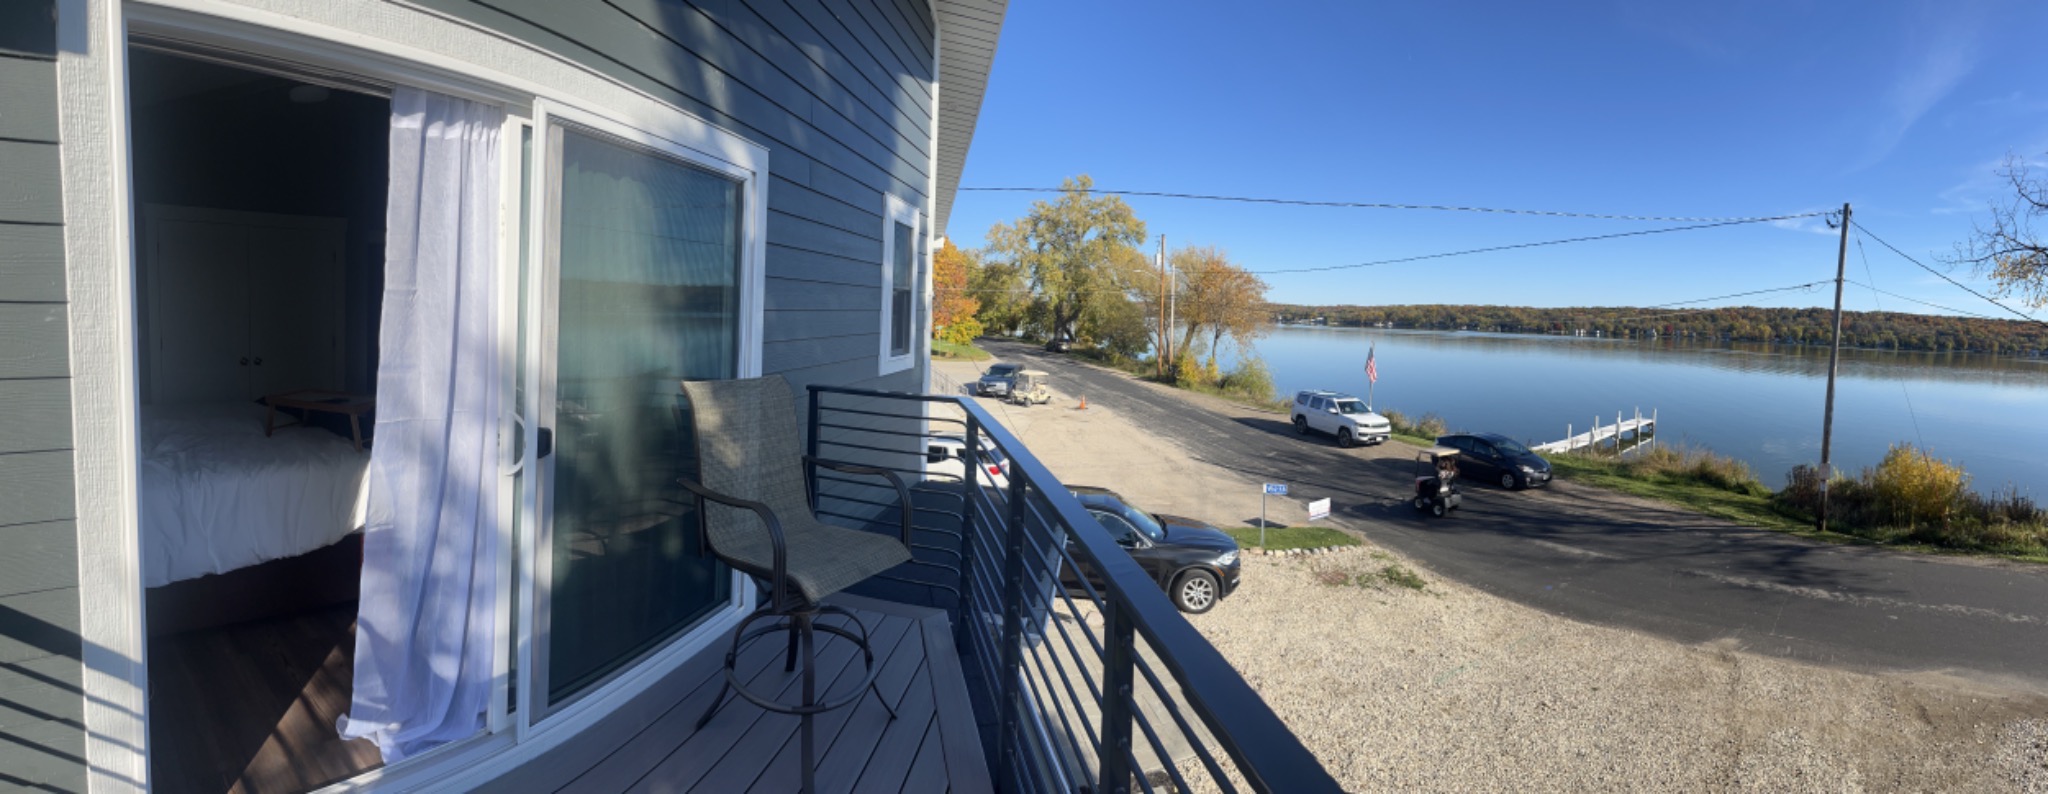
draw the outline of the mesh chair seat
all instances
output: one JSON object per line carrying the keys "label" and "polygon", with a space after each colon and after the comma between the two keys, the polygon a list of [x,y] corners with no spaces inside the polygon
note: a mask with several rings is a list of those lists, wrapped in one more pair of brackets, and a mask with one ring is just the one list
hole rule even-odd
{"label": "mesh chair seat", "polygon": [[[911,559],[908,550],[896,538],[829,525],[812,518],[807,512],[792,514],[778,514],[786,545],[786,574],[789,584],[807,601],[813,603]],[[765,530],[732,536],[719,544],[717,554],[732,566],[752,576],[765,580],[772,576],[773,546]]]}

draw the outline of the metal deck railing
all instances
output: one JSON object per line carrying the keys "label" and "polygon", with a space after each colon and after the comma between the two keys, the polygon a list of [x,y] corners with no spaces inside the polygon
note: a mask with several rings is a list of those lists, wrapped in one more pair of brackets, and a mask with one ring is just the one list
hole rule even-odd
{"label": "metal deck railing", "polygon": [[[808,425],[810,454],[889,468],[915,483],[913,561],[875,584],[896,600],[918,600],[948,610],[997,784],[1009,791],[1178,791],[1335,792],[1341,790],[1323,767],[1211,644],[1173,607],[1164,593],[1030,451],[973,399],[812,386]],[[824,472],[814,486],[819,514],[861,524],[895,521],[896,499],[890,485]],[[929,446],[953,438],[966,449],[961,476],[931,472],[926,465]],[[985,463],[992,450],[1007,460],[1007,470],[991,475]]]}

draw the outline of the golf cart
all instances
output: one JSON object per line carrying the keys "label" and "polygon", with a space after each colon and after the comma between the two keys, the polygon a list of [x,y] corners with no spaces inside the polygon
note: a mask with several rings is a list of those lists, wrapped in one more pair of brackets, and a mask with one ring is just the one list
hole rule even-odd
{"label": "golf cart", "polygon": [[1022,406],[1037,404],[1048,404],[1053,397],[1046,386],[1049,377],[1048,373],[1038,370],[1021,370],[1011,375],[1011,386],[1007,398],[1010,403]]}
{"label": "golf cart", "polygon": [[1417,452],[1417,472],[1413,505],[1418,510],[1426,510],[1430,515],[1440,517],[1459,506],[1461,498],[1456,482],[1458,450],[1443,446],[1434,446]]}

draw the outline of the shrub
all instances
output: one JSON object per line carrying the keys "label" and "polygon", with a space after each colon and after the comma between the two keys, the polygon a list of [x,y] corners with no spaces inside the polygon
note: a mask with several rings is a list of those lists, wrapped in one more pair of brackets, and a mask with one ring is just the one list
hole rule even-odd
{"label": "shrub", "polygon": [[1388,420],[1393,431],[1399,433],[1412,435],[1412,426],[1406,415],[1394,409],[1385,409],[1378,412]]}
{"label": "shrub", "polygon": [[1431,412],[1423,414],[1413,428],[1415,435],[1427,437],[1432,439],[1448,432],[1447,422],[1440,416]]}
{"label": "shrub", "polygon": [[1175,383],[1186,386],[1202,386],[1210,385],[1214,383],[1206,378],[1207,372],[1194,355],[1181,355],[1176,358],[1174,371]]}
{"label": "shrub", "polygon": [[1226,394],[1261,402],[1269,402],[1273,400],[1273,383],[1269,372],[1261,359],[1254,357],[1241,362],[1235,369],[1223,376],[1220,386]]}
{"label": "shrub", "polygon": [[1868,479],[1881,506],[1891,513],[1891,523],[1909,528],[1930,525],[1948,526],[1952,515],[1961,504],[1967,491],[1967,476],[1961,468],[1933,457],[1924,451],[1904,443],[1893,446]]}

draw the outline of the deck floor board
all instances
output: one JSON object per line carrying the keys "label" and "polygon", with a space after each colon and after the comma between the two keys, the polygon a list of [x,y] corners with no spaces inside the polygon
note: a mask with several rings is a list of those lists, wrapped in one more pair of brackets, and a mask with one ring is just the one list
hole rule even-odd
{"label": "deck floor board", "polygon": [[[770,713],[732,694],[701,733],[693,725],[718,688],[729,638],[721,638],[619,711],[488,787],[498,791],[784,792],[794,790],[800,775],[800,720],[796,716]],[[972,792],[993,791],[946,615],[939,610],[843,595],[835,600],[858,613],[871,634],[880,693],[899,713],[893,721],[874,695],[815,717],[820,792],[949,790]],[[743,649],[738,661],[741,679],[760,690],[780,691],[784,703],[798,699],[800,676],[782,671],[784,643],[771,635]],[[817,651],[819,691],[842,695],[865,674],[854,644],[820,633]]]}

